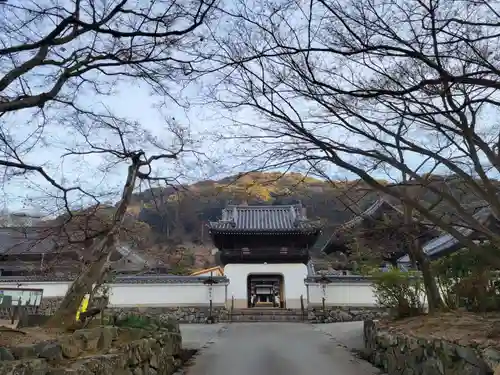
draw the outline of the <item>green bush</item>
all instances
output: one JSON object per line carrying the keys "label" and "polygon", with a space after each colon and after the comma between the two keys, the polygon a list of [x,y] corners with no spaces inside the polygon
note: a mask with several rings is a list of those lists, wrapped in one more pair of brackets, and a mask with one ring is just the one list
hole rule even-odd
{"label": "green bush", "polygon": [[404,272],[395,267],[386,272],[378,271],[372,272],[374,293],[376,297],[378,305],[385,308],[389,308],[392,312],[395,318],[402,318],[424,314],[424,305],[425,289],[419,273],[413,272]]}
{"label": "green bush", "polygon": [[121,318],[115,319],[114,324],[115,326],[122,327],[134,328],[149,329],[153,328],[158,325],[156,321],[147,316],[135,315],[131,314]]}
{"label": "green bush", "polygon": [[[433,262],[432,266],[444,301],[449,309],[465,308],[470,311],[479,312],[493,311],[500,309],[500,281],[497,274],[481,255],[465,249]],[[486,245],[483,251],[490,251]]]}

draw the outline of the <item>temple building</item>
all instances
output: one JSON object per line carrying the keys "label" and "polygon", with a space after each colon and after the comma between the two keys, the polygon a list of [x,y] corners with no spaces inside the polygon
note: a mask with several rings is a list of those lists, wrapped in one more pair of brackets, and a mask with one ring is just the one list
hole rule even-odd
{"label": "temple building", "polygon": [[309,250],[315,243],[322,230],[319,222],[308,220],[303,207],[298,205],[253,206],[231,205],[223,210],[221,220],[209,223],[209,232],[215,246],[219,249],[225,277],[229,278],[228,299],[234,301],[234,308],[262,307],[300,308],[301,296],[306,298],[306,287],[304,281],[308,276],[309,272],[308,264],[310,259]]}
{"label": "temple building", "polygon": [[[43,227],[22,227],[6,226],[0,228],[0,276],[25,276],[48,275],[56,277],[64,277],[69,276],[74,277],[80,273],[82,269],[92,259],[86,259],[86,252],[82,245],[71,245],[59,246],[60,238]],[[110,258],[115,272],[122,273],[136,273],[150,268],[146,259],[126,245],[118,245]]]}
{"label": "temple building", "polygon": [[[369,252],[372,257],[380,260],[382,266],[387,263],[397,265],[399,259],[407,254],[409,250],[408,228],[404,227],[404,213],[400,208],[383,198],[379,198],[364,211],[347,222],[337,228],[322,247],[322,252],[326,254],[342,253],[349,258],[356,256],[363,256],[362,252]],[[442,234],[433,225],[422,220],[414,218],[411,230],[415,231],[420,243],[424,244]]]}
{"label": "temple building", "polygon": [[[422,248],[424,252],[431,260],[438,259],[442,257],[453,253],[460,250],[464,247],[460,241],[452,235],[448,233],[443,233],[443,234],[425,243]],[[498,218],[496,218],[492,210],[489,206],[480,208],[473,216],[473,219],[493,232],[499,233],[500,228],[500,222]],[[487,242],[486,237],[481,233],[474,230],[465,221],[464,223],[455,225],[454,228],[456,230],[464,236],[472,240],[477,243],[483,243]],[[405,255],[398,259],[398,264],[404,265],[406,266],[410,264],[410,259],[408,255]]]}

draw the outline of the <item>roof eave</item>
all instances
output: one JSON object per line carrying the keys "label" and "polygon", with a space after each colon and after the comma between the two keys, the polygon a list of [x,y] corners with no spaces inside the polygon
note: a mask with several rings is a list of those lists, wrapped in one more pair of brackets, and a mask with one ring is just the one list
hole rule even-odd
{"label": "roof eave", "polygon": [[233,229],[229,228],[225,229],[217,229],[213,228],[208,232],[214,234],[319,234],[321,231],[321,229],[299,229],[293,230],[295,229],[285,230],[280,229],[272,230],[258,230],[236,229],[238,228]]}

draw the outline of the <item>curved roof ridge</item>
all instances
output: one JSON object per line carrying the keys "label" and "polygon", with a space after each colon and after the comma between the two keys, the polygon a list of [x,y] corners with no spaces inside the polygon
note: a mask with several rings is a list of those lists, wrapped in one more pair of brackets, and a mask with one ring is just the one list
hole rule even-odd
{"label": "curved roof ridge", "polygon": [[299,203],[295,204],[287,204],[271,205],[273,204],[259,205],[254,204],[252,205],[245,205],[231,204],[227,205],[224,209],[231,209],[235,207],[239,209],[243,209],[260,208],[258,209],[267,208],[272,208],[281,209],[293,207],[303,207],[303,205]]}
{"label": "curved roof ridge", "polygon": [[[425,254],[429,256],[438,258],[442,255],[448,254],[449,250],[459,245],[460,241],[451,234],[443,230],[443,234],[425,243],[422,248]],[[490,216],[493,215],[498,220],[490,206],[485,206],[478,210],[473,216],[474,219],[478,221],[481,225],[485,224]],[[464,236],[467,237],[471,235],[474,231],[474,229],[463,225],[454,225],[453,227]],[[397,260],[401,263],[409,263],[409,256],[406,255]],[[458,247],[455,251],[459,251]]]}
{"label": "curved roof ridge", "polygon": [[316,232],[321,229],[319,225],[312,220],[308,220],[305,216],[302,209],[302,204],[294,204],[292,205],[286,205],[238,206],[234,205],[228,206],[223,210],[223,220],[215,221],[210,221],[208,225],[211,231],[243,231],[247,232],[262,231],[279,231],[284,232],[297,231]]}
{"label": "curved roof ridge", "polygon": [[351,229],[362,222],[365,219],[375,214],[384,204],[387,205],[398,213],[402,215],[404,214],[403,210],[392,203],[385,197],[381,197],[379,196],[370,206],[350,220],[337,227],[322,247],[320,251],[324,251],[330,244],[335,236],[340,232],[349,229]]}

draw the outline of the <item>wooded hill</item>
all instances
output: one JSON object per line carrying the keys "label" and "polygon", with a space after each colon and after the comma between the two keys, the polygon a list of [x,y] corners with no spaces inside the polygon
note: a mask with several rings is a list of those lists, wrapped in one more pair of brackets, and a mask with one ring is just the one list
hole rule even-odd
{"label": "wooded hill", "polygon": [[[228,177],[218,181],[209,180],[201,181],[189,186],[151,189],[134,195],[134,199],[129,211],[137,220],[148,224],[151,229],[154,245],[146,251],[168,262],[178,262],[176,268],[178,273],[183,273],[189,269],[207,266],[214,264],[214,260],[209,251],[212,246],[205,226],[206,222],[219,219],[222,209],[229,204],[289,204],[300,203],[306,207],[309,219],[320,219],[324,225],[323,234],[313,250],[313,256],[321,263],[320,268],[329,262],[321,262],[322,255],[318,251],[335,228],[366,209],[378,198],[379,194],[360,181],[326,181],[294,173],[283,174],[276,172],[263,173],[256,172],[237,176]],[[457,178],[434,175],[429,178],[433,186],[453,194],[462,203],[476,208],[481,203]],[[426,205],[449,216],[453,211],[446,202],[440,202],[440,197],[417,184],[409,184],[405,186],[392,184],[393,189],[404,189],[414,197],[418,197]],[[169,254],[173,252],[177,255],[172,260]],[[187,255],[179,255],[179,248],[181,253],[187,252]],[[388,185],[387,181],[380,181]]]}

